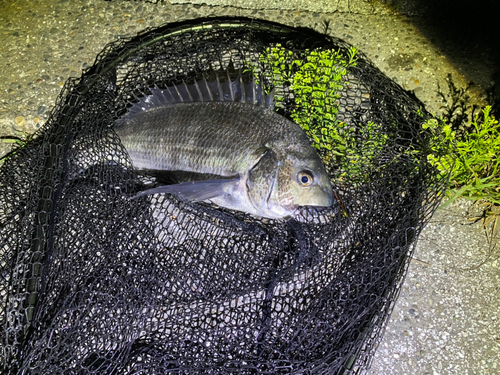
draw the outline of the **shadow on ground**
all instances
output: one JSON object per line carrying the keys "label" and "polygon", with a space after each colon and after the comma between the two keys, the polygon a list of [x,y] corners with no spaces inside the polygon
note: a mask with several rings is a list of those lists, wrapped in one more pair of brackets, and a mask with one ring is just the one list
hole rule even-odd
{"label": "shadow on ground", "polygon": [[382,0],[401,13],[409,16],[410,22],[456,66],[457,70],[464,74],[470,81],[481,86],[489,95],[488,101],[496,106],[496,113],[500,113],[500,47],[500,28],[498,24],[500,20],[500,2],[496,0],[477,0],[473,1],[455,0]]}

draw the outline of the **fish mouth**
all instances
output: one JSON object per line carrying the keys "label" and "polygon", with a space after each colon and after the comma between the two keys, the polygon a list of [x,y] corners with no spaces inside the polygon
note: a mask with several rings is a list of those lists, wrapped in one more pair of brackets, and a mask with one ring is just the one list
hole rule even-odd
{"label": "fish mouth", "polygon": [[321,193],[317,195],[317,202],[314,204],[309,204],[309,206],[320,207],[329,207],[333,206],[334,199],[333,190],[330,188],[329,190],[326,186],[321,188]]}

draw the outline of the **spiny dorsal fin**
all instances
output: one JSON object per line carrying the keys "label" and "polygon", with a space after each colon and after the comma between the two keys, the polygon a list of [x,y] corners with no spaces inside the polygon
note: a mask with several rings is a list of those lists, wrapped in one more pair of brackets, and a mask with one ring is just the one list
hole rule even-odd
{"label": "spiny dorsal fin", "polygon": [[[260,76],[257,83],[255,76],[252,74],[252,81],[244,83],[241,70],[239,70],[236,78],[231,80],[229,72],[217,73],[215,80],[208,81],[204,73],[202,79],[188,85],[184,80],[181,84],[169,86],[165,89],[155,88],[150,88],[151,95],[136,97],[138,101],[131,106],[126,114],[117,121],[122,123],[139,113],[156,107],[181,103],[222,101],[227,102],[240,102],[268,108],[273,106],[274,88],[270,94],[265,94],[262,84],[263,80],[263,76]],[[226,79],[220,80],[223,73]]]}

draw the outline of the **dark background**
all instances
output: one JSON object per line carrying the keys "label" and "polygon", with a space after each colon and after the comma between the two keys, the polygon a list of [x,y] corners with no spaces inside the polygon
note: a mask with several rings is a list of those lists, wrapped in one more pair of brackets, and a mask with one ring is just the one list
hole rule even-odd
{"label": "dark background", "polygon": [[462,73],[472,81],[475,74],[484,67],[488,67],[482,72],[489,75],[491,85],[487,90],[490,95],[489,102],[495,106],[496,114],[499,115],[500,91],[500,0],[475,0],[471,1],[455,0],[382,0],[399,12],[408,16],[411,23],[419,29],[421,33],[455,64]]}

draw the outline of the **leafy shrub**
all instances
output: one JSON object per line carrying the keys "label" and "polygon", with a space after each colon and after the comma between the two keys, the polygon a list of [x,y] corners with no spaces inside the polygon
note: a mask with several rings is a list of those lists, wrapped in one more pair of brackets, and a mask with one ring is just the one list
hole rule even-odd
{"label": "leafy shrub", "polygon": [[[274,47],[267,48],[260,58],[261,63],[272,69],[268,76],[277,87],[287,87],[292,91],[295,102],[295,108],[291,113],[291,117],[305,132],[310,139],[312,144],[318,151],[326,165],[336,164],[340,168],[339,180],[347,173],[352,181],[363,182],[368,178],[366,171],[386,143],[388,136],[381,131],[380,125],[371,122],[361,127],[355,127],[337,119],[339,105],[340,93],[347,81],[348,70],[357,65],[357,48],[351,47],[347,52],[347,57],[339,50],[306,50],[304,55],[296,59],[291,51],[278,44]],[[283,101],[283,96],[275,94],[275,102],[278,109]]]}
{"label": "leafy shrub", "polygon": [[424,123],[424,129],[431,129],[437,135],[432,139],[431,146],[433,153],[428,157],[431,164],[435,166],[442,175],[451,170],[449,195],[450,199],[444,204],[447,205],[460,197],[476,201],[483,199],[495,204],[500,204],[500,158],[500,124],[490,113],[492,107],[488,106],[482,110],[482,115],[476,115],[469,125],[466,132],[462,132],[458,135],[447,122],[441,119],[432,119]]}

